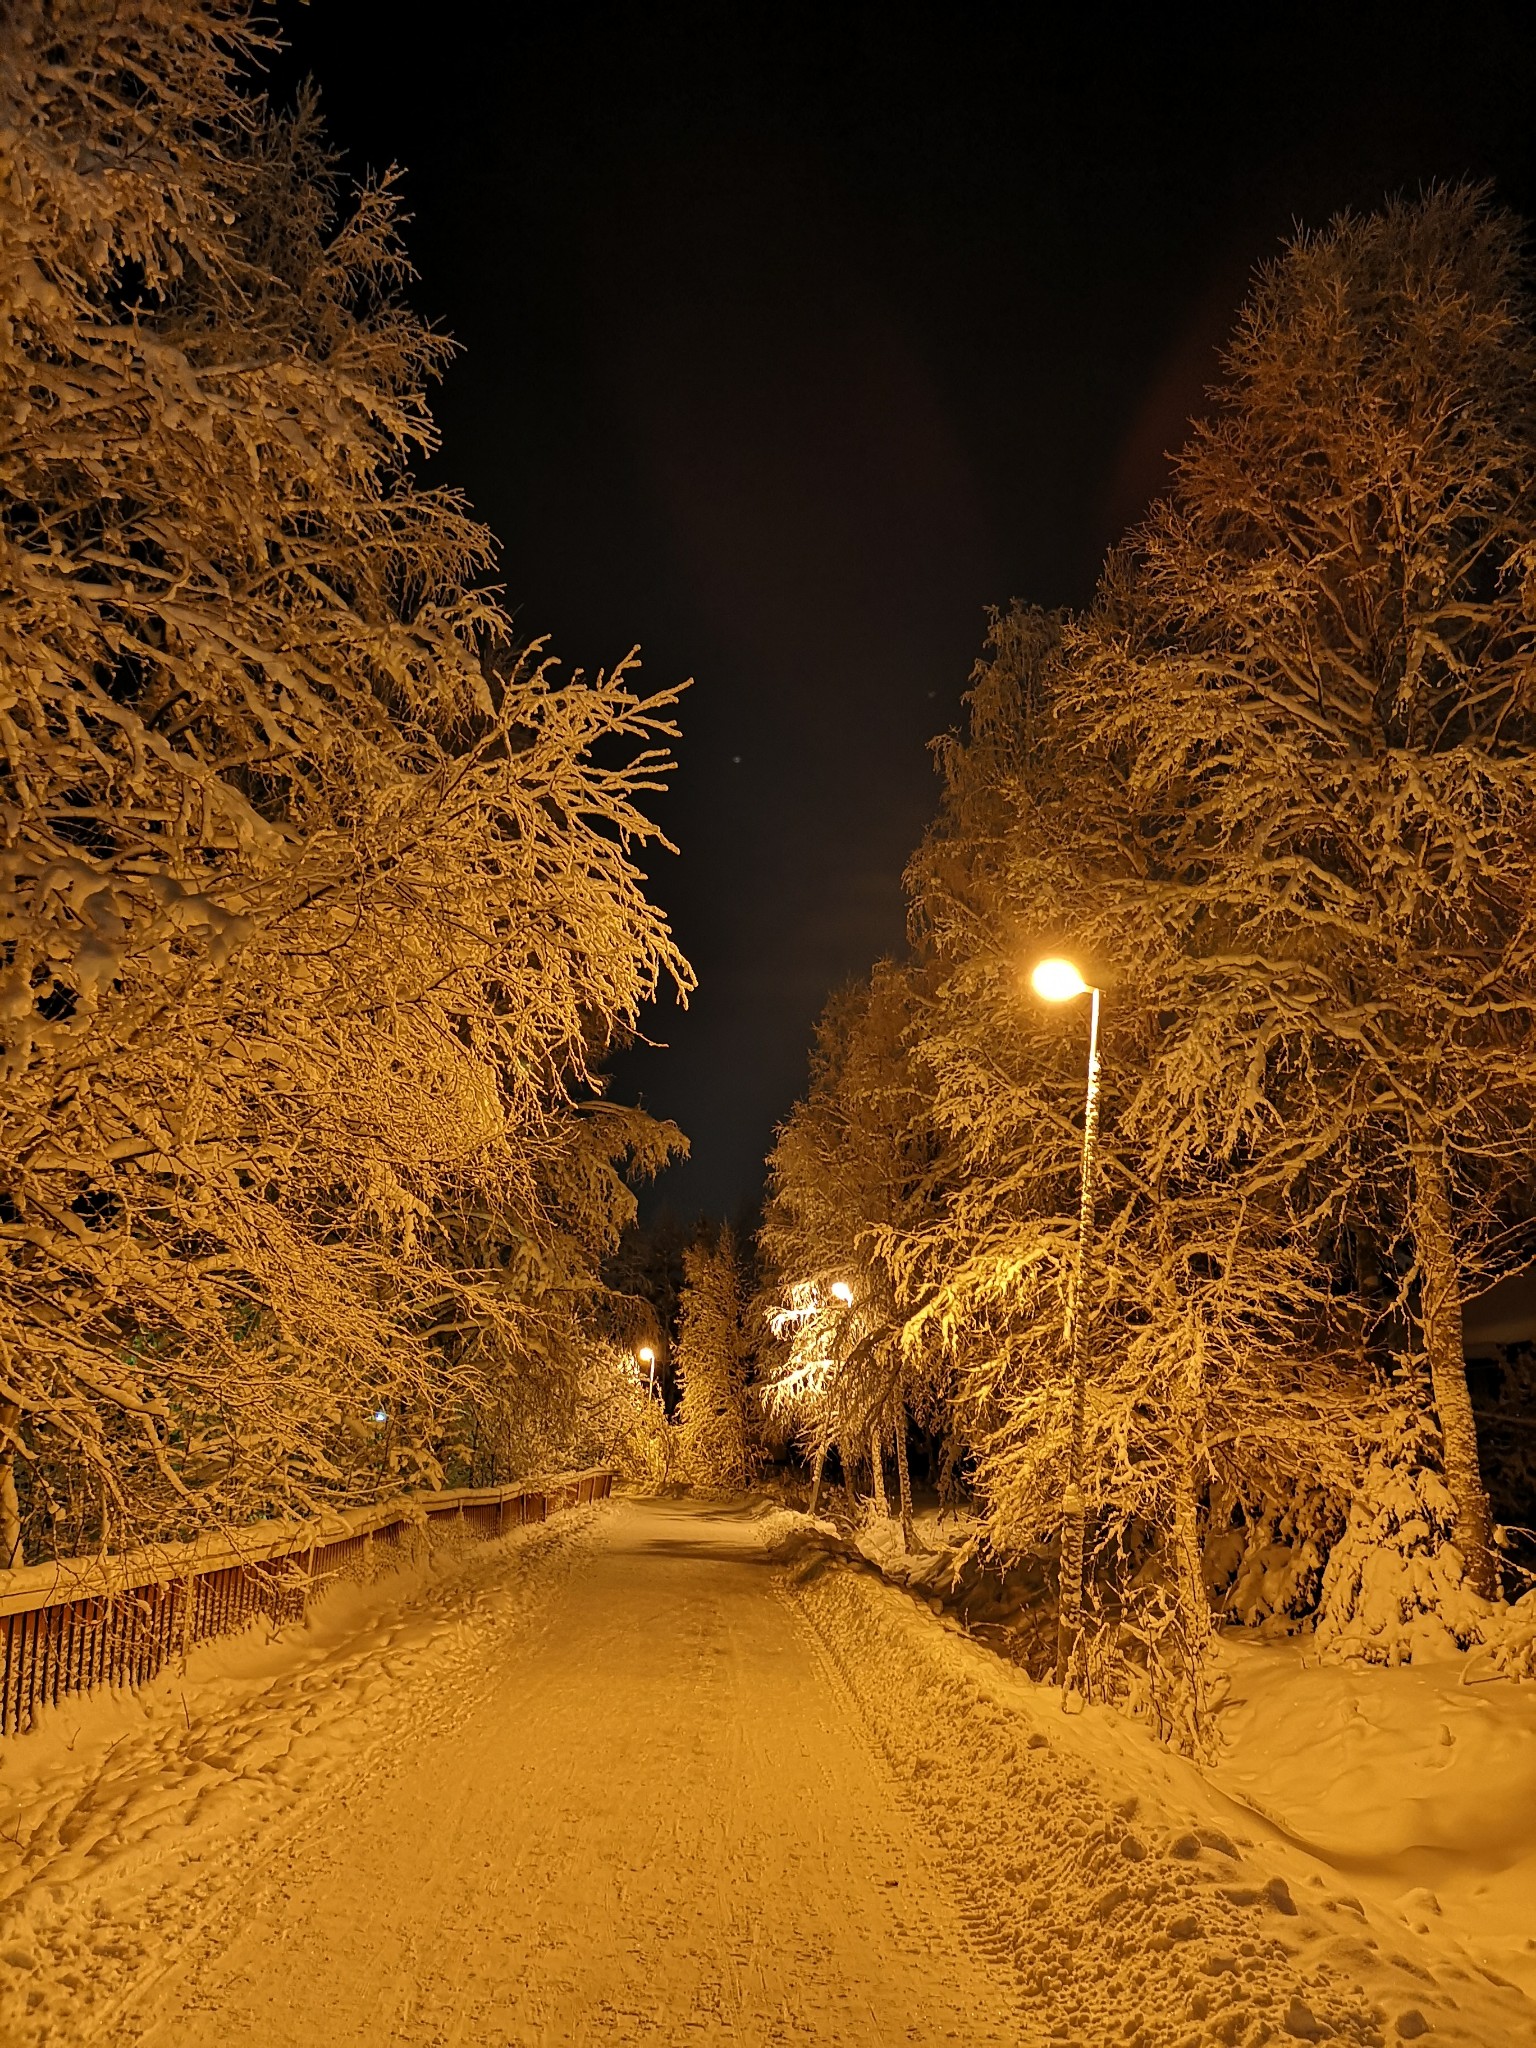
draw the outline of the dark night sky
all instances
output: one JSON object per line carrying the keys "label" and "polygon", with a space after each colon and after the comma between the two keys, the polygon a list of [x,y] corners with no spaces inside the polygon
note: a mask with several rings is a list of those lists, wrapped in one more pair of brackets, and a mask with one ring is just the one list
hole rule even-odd
{"label": "dark night sky", "polygon": [[1290,226],[1442,176],[1492,176],[1507,202],[1535,213],[1536,6],[1348,5],[1109,10],[963,6],[415,5],[396,19],[373,0],[282,6],[296,69],[312,72],[350,168],[404,164],[420,305],[464,345],[437,404],[446,446],[433,475],[462,484],[503,545],[503,575],[524,632],[548,632],[567,663],[604,666],[639,641],[653,682],[690,676],[677,782],[660,815],[682,852],[652,876],[702,984],[687,1015],[665,1006],[618,1070],[616,1090],[683,1124],[695,1154],[660,1187],[672,1208],[723,1213],[753,1195],[773,1128],[801,1087],[811,1024],[828,990],[902,942],[901,871],[935,800],[927,740],[953,723],[991,602],[1083,602],[1106,549],[1158,489],[1250,271]]}

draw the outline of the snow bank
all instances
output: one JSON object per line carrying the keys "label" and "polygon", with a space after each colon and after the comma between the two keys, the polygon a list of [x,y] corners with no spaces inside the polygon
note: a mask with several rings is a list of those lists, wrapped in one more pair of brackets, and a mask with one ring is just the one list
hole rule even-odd
{"label": "snow bank", "polygon": [[1228,1696],[1220,1715],[1223,1755],[1210,1780],[1330,1868],[1348,1877],[1415,1931],[1439,1925],[1481,1964],[1509,1977],[1536,1998],[1536,1688],[1494,1678],[1477,1681],[1478,1660],[1457,1657],[1393,1670],[1308,1663],[1296,1643],[1261,1644],[1228,1637],[1219,1649]]}
{"label": "snow bank", "polygon": [[834,1660],[904,1792],[923,1817],[984,1949],[1012,1960],[1033,1995],[1045,2039],[1086,2048],[1194,2048],[1333,2039],[1366,2047],[1425,2035],[1469,2048],[1511,2048],[1536,2042],[1536,2007],[1458,1940],[1456,1929],[1421,1900],[1406,1911],[1379,1903],[1262,1812],[1238,1778],[1243,1746],[1211,1777],[1157,1747],[1137,1726],[1101,1708],[1066,1717],[1055,1688],[1036,1684],[894,1588],[825,1556],[806,1556],[786,1573],[787,1588]]}

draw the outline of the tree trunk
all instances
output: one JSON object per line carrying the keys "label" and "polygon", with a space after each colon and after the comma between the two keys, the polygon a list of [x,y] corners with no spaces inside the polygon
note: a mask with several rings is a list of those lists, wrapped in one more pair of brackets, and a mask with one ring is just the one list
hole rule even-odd
{"label": "tree trunk", "polygon": [[859,1512],[853,1467],[853,1460],[847,1440],[840,1440],[837,1446],[841,1463],[848,1510],[851,1519],[857,1523]]}
{"label": "tree trunk", "polygon": [[20,1406],[14,1402],[0,1402],[0,1570],[17,1569],[24,1563],[21,1518],[15,1476],[16,1432],[20,1417]]}
{"label": "tree trunk", "polygon": [[1178,1652],[1184,1668],[1178,1675],[1183,1695],[1180,1703],[1186,1730],[1171,1730],[1176,1740],[1185,1733],[1190,1753],[1199,1754],[1205,1746],[1207,1730],[1205,1667],[1211,1629],[1211,1608],[1205,1587],[1198,1521],[1198,1498],[1190,1438],[1187,1428],[1180,1446],[1180,1465],[1175,1483],[1172,1536],[1175,1588],[1180,1620]]}
{"label": "tree trunk", "polygon": [[915,1547],[915,1534],[907,1439],[907,1416],[904,1399],[897,1402],[895,1425],[895,1437],[902,1532],[904,1549],[910,1553]]}
{"label": "tree trunk", "polygon": [[818,1445],[814,1463],[812,1484],[808,1507],[808,1514],[815,1519],[819,1512],[827,1450],[827,1443],[824,1438]]}
{"label": "tree trunk", "polygon": [[878,1517],[883,1520],[889,1518],[889,1503],[886,1489],[880,1426],[876,1425],[871,1431],[870,1442],[875,1506]]}
{"label": "tree trunk", "polygon": [[1469,1583],[1483,1597],[1499,1598],[1499,1577],[1488,1498],[1481,1479],[1475,1419],[1466,1378],[1459,1272],[1455,1249],[1448,1183],[1440,1145],[1414,1145],[1412,1223],[1422,1285],[1421,1323],[1441,1436],[1445,1480],[1454,1504],[1456,1543],[1466,1563]]}

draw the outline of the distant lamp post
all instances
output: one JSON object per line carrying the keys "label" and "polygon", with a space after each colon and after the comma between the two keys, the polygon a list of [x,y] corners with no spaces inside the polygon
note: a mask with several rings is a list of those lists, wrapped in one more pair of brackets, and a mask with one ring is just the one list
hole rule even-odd
{"label": "distant lamp post", "polygon": [[1047,1002],[1068,1002],[1086,993],[1092,998],[1081,1170],[1079,1224],[1076,1258],[1069,1285],[1065,1322],[1071,1404],[1067,1477],[1062,1500],[1063,1521],[1059,1573],[1059,1622],[1056,1676],[1065,1693],[1077,1676],[1083,1607],[1086,1504],[1083,1488],[1085,1440],[1086,1378],[1083,1337],[1085,1284],[1092,1237],[1100,1081],[1099,1032],[1101,990],[1085,981],[1074,962],[1056,956],[1039,961],[1030,978],[1035,992]]}
{"label": "distant lamp post", "polygon": [[832,1283],[829,1291],[836,1300],[845,1305],[851,1305],[854,1298],[852,1287],[845,1281],[839,1280]]}
{"label": "distant lamp post", "polygon": [[637,1356],[641,1364],[647,1367],[649,1371],[648,1398],[655,1395],[655,1371],[656,1355],[654,1349],[648,1345],[639,1347]]}

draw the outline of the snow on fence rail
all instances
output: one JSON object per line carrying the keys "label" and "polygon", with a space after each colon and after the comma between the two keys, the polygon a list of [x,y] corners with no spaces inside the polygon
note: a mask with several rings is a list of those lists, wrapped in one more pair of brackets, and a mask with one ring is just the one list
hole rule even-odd
{"label": "snow on fence rail", "polygon": [[102,1558],[68,1559],[0,1573],[0,1736],[27,1732],[40,1708],[97,1686],[141,1686],[197,1643],[236,1632],[263,1614],[275,1625],[304,1618],[311,1597],[340,1577],[370,1578],[381,1564],[435,1524],[452,1522],[452,1533],[488,1539],[562,1509],[609,1497],[613,1472],[593,1470],[536,1484],[415,1495],[305,1523],[269,1521],[224,1534]]}

